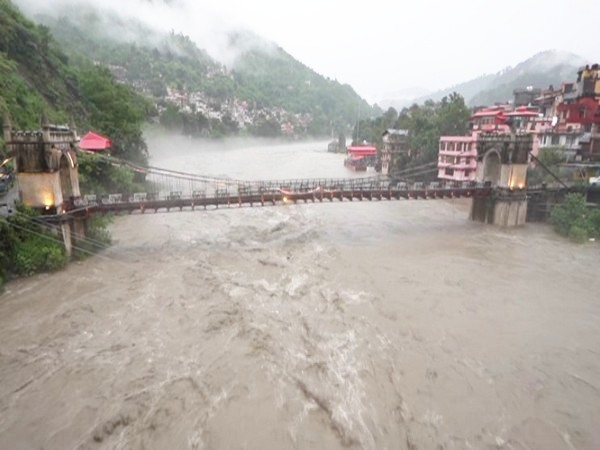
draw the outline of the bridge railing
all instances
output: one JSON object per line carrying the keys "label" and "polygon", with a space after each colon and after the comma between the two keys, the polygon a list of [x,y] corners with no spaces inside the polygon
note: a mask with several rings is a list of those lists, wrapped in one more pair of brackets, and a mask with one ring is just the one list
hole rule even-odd
{"label": "bridge railing", "polygon": [[76,207],[83,206],[131,204],[142,204],[148,202],[163,202],[183,200],[202,201],[212,198],[217,199],[227,199],[234,201],[243,197],[279,196],[285,194],[343,194],[349,196],[353,194],[390,192],[390,194],[408,192],[419,192],[428,193],[489,188],[488,184],[471,182],[451,182],[437,181],[429,183],[419,182],[408,183],[404,182],[395,182],[391,183],[387,180],[373,177],[368,179],[325,180],[320,184],[321,179],[309,180],[309,182],[291,182],[287,180],[280,183],[274,182],[218,187],[208,190],[194,190],[190,192],[172,190],[166,191],[104,194],[88,194],[77,200]]}

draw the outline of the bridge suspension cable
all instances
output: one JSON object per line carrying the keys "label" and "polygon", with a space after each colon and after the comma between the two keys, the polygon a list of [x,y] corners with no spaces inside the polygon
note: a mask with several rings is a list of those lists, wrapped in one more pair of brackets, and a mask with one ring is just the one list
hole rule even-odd
{"label": "bridge suspension cable", "polygon": [[564,188],[568,188],[568,186],[555,174],[541,161],[531,152],[529,152],[533,160],[534,160],[548,173],[561,184]]}
{"label": "bridge suspension cable", "polygon": [[391,178],[397,178],[403,176],[410,176],[414,173],[421,174],[421,170],[430,169],[429,171],[437,170],[437,161],[432,162],[409,168],[405,168],[405,169],[393,172],[390,175]]}
{"label": "bridge suspension cable", "polygon": [[[109,247],[109,244],[88,237],[75,232],[71,231],[71,235],[75,237],[78,242],[83,242],[99,250],[103,250]],[[17,211],[15,215],[19,216],[35,224],[56,232],[61,232],[60,226],[49,223],[44,221],[37,217],[32,217]]]}
{"label": "bridge suspension cable", "polygon": [[[61,245],[62,247],[63,243],[62,240],[50,235],[35,231],[14,223],[12,222],[10,226],[45,239],[50,240]],[[72,244],[72,248],[83,253],[90,255],[96,255],[106,259],[111,260],[118,261],[113,258],[110,258]]]}
{"label": "bridge suspension cable", "polygon": [[[99,251],[108,249],[110,245],[90,238],[84,237],[82,238],[80,234],[76,234],[70,233],[76,237],[76,242],[84,242],[95,248],[95,250],[86,249],[76,244],[71,244],[71,248],[83,254],[90,256],[97,256],[108,261],[114,262],[122,264],[127,264],[127,262],[109,255],[99,253]],[[54,242],[62,246],[64,244],[61,238],[27,228],[11,222],[11,226],[12,226],[25,232]],[[32,217],[19,212],[17,214],[30,222],[30,224],[37,226],[45,226],[48,231],[59,233],[62,231],[59,226],[45,222],[39,218]]]}

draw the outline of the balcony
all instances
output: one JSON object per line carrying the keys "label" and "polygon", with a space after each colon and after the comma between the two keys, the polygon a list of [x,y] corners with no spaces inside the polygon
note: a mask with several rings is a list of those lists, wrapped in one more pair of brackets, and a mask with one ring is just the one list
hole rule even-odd
{"label": "balcony", "polygon": [[473,169],[473,170],[477,168],[477,163],[474,159],[473,161],[465,163],[452,164],[451,167],[455,169],[462,170],[469,169]]}
{"label": "balcony", "polygon": [[450,150],[439,150],[439,155],[442,156],[455,156],[476,157],[477,155],[477,150],[478,149],[474,148],[473,149],[464,151]]}

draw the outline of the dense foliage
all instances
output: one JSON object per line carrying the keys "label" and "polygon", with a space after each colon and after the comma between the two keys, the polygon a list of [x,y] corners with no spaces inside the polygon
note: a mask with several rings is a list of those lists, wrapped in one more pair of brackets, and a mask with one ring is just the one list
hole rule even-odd
{"label": "dense foliage", "polygon": [[539,163],[534,167],[529,167],[527,171],[527,185],[537,185],[545,182],[548,183],[555,182],[555,178],[551,174],[551,173],[560,178],[561,174],[560,173],[561,169],[560,164],[564,162],[565,159],[563,150],[558,147],[547,147],[540,150],[537,157]]}
{"label": "dense foliage", "polygon": [[41,271],[50,271],[62,268],[68,261],[63,247],[58,237],[46,228],[41,226],[32,219],[36,214],[35,212],[23,207],[19,207],[18,213],[6,219],[0,219],[0,284],[8,278],[9,273],[24,276],[28,276]]}
{"label": "dense foliage", "polygon": [[142,183],[136,180],[134,172],[130,168],[114,166],[106,159],[96,155],[80,154],[79,159],[79,174],[80,188],[83,193],[101,194],[121,192],[122,193],[130,193],[144,191]]}
{"label": "dense foliage", "polygon": [[[0,218],[0,287],[11,275],[22,276],[29,276],[39,272],[55,271],[62,268],[67,264],[68,260],[62,241],[62,237],[57,227],[41,223],[35,219],[38,212],[18,204],[17,213],[7,218]],[[113,218],[109,215],[90,218],[86,225],[86,238],[76,240],[73,247],[73,257],[78,258],[83,258],[108,246],[111,240],[107,227]]]}
{"label": "dense foliage", "polygon": [[343,85],[336,81],[323,77],[296,60],[280,48],[274,48],[269,51],[252,49],[241,54],[234,68],[234,77],[236,89],[240,98],[253,102],[260,106],[276,106],[295,113],[310,113],[313,119],[309,134],[330,134],[332,125],[336,130],[356,122],[357,117],[370,117],[374,113],[366,102],[359,97],[349,85]]}
{"label": "dense foliage", "polygon": [[392,170],[396,170],[432,162],[437,160],[438,154],[439,138],[443,135],[462,135],[467,133],[469,118],[471,111],[465,104],[464,99],[458,94],[454,93],[438,102],[428,101],[421,105],[416,104],[408,108],[404,108],[399,114],[392,108],[376,119],[361,120],[354,129],[353,136],[353,143],[367,142],[375,144],[381,149],[383,132],[389,128],[405,129],[409,131],[408,146],[410,153],[394,161],[396,165]]}
{"label": "dense foliage", "polygon": [[87,57],[69,59],[52,36],[48,27],[34,24],[28,20],[7,0],[0,0],[0,116],[8,112],[14,127],[22,129],[34,129],[39,127],[40,117],[44,112],[53,123],[67,123],[73,120],[81,131],[91,129],[109,135],[113,141],[116,155],[140,162],[146,159],[146,147],[139,128],[149,113],[149,104],[127,87],[116,82],[107,70],[95,65]]}
{"label": "dense foliage", "polygon": [[[81,56],[69,59],[62,51],[47,27],[36,25],[29,21],[7,0],[0,0],[0,117],[7,113],[14,127],[20,129],[38,129],[42,113],[55,123],[67,123],[73,121],[82,132],[91,129],[109,135],[113,142],[113,155],[142,163],[146,161],[147,153],[140,126],[149,114],[149,103],[124,84],[117,83],[109,71]],[[7,219],[0,219],[0,285],[10,274],[29,275],[41,271],[55,270],[64,266],[68,258],[58,236],[33,220],[34,212],[22,208],[19,213]],[[81,155],[80,162],[82,191],[104,192],[114,188],[130,192],[135,186],[132,172],[105,164],[96,164],[96,160]],[[101,243],[109,240],[104,222],[92,222],[88,231],[95,241]],[[4,144],[0,139],[0,158],[5,154]]]}
{"label": "dense foliage", "polygon": [[591,238],[600,238],[600,209],[596,208],[592,208],[587,205],[583,194],[575,193],[567,195],[564,202],[554,207],[551,213],[551,220],[556,231],[560,234],[567,237],[576,242],[584,242]]}

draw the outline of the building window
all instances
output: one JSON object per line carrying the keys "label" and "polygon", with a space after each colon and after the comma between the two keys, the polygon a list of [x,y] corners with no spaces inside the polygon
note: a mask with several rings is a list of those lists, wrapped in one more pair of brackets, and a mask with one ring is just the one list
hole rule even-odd
{"label": "building window", "polygon": [[557,135],[552,135],[551,140],[551,144],[554,145],[558,145],[559,143],[559,136]]}
{"label": "building window", "polygon": [[454,174],[454,169],[448,168],[446,168],[445,171],[445,175],[449,176],[453,176]]}

